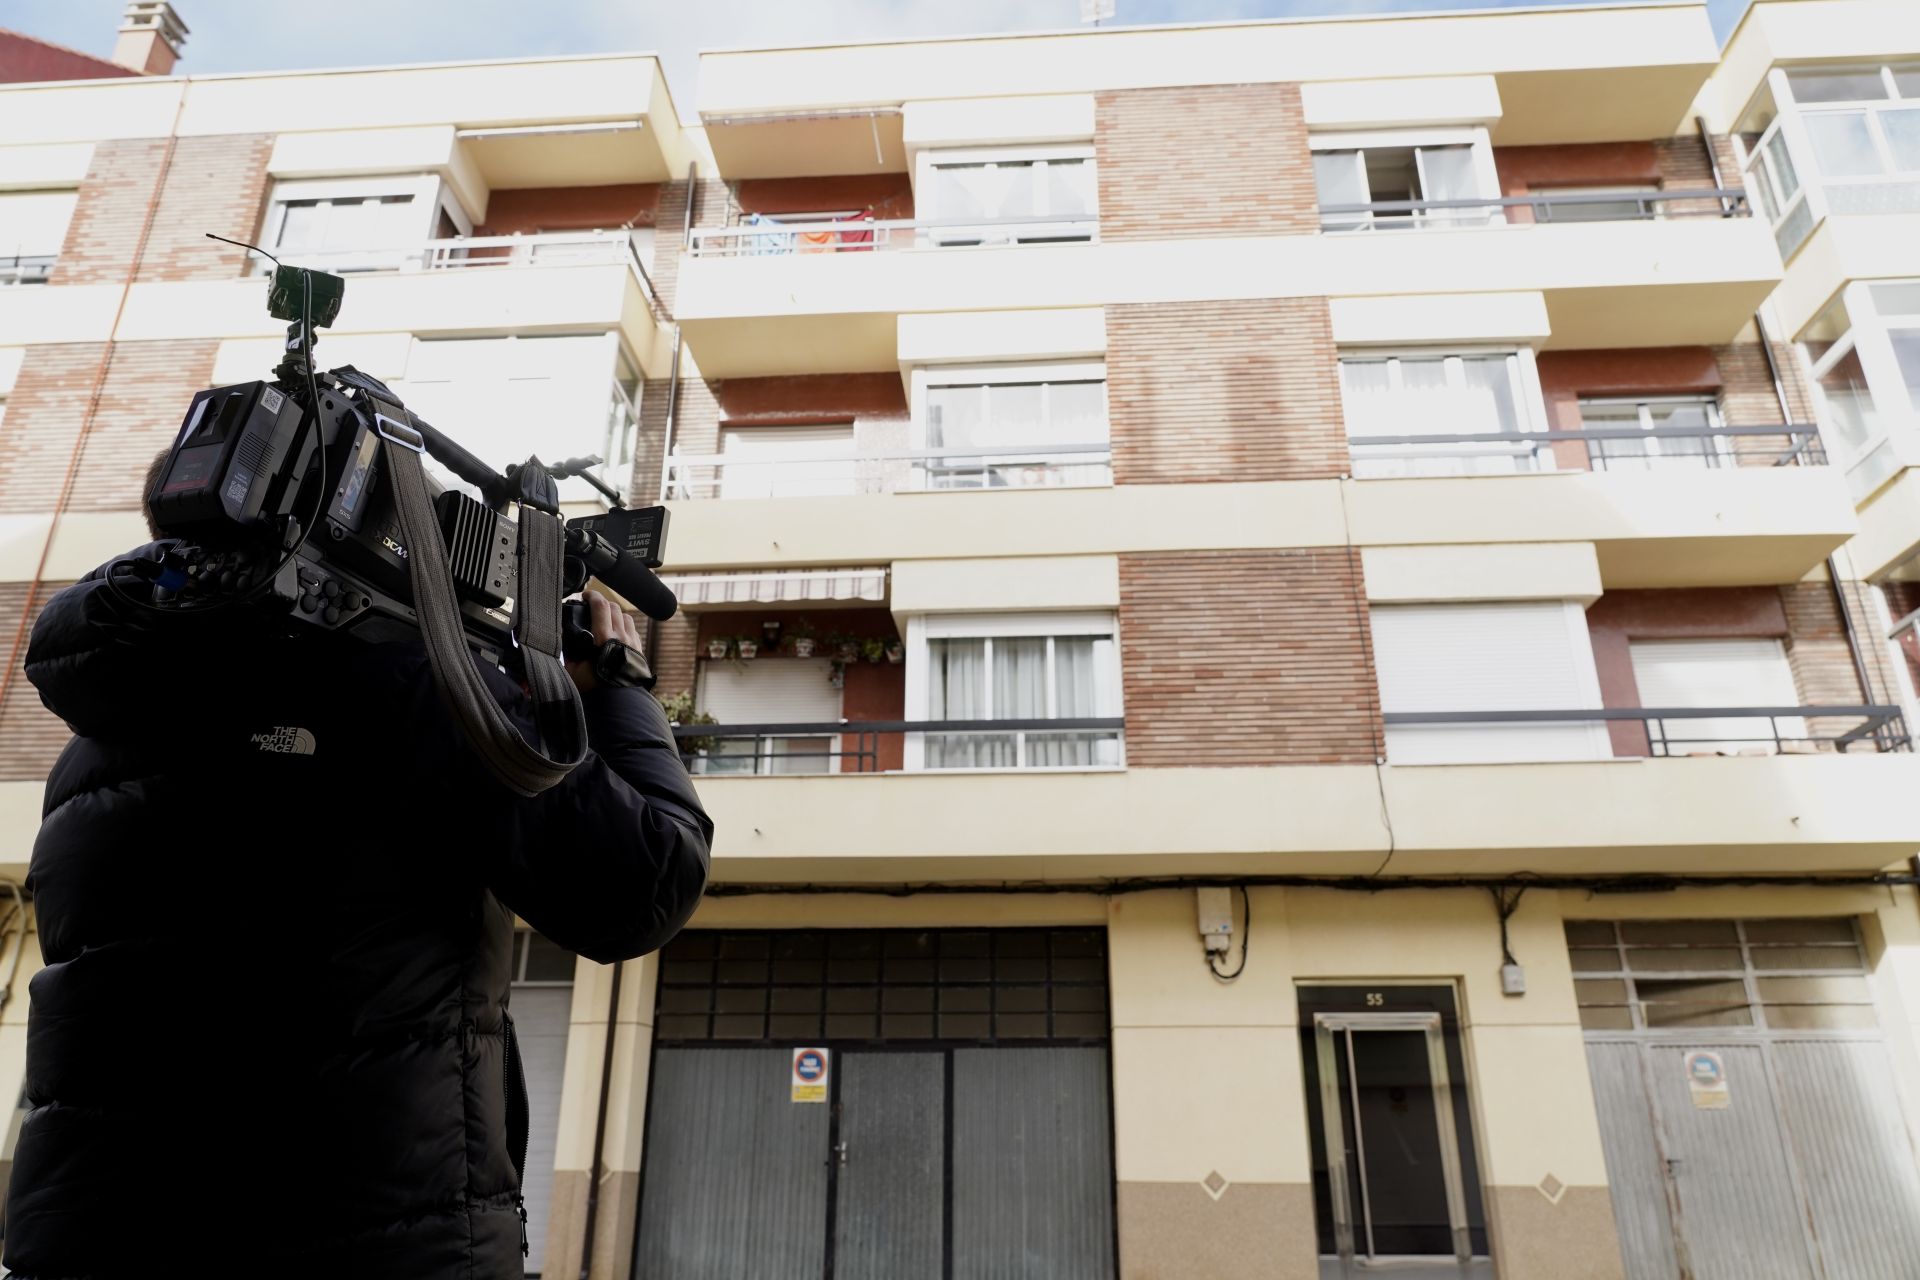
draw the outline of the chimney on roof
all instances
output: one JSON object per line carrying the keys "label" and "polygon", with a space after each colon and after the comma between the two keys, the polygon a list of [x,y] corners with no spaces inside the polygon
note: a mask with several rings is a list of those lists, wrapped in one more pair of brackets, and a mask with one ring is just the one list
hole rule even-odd
{"label": "chimney on roof", "polygon": [[189,31],[171,5],[163,0],[132,0],[126,6],[112,58],[113,62],[143,75],[164,76],[172,73]]}

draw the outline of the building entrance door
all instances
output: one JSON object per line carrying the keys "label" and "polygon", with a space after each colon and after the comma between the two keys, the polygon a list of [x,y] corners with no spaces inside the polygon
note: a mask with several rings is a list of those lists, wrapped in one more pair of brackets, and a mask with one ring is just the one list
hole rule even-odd
{"label": "building entrance door", "polygon": [[1303,1035],[1309,1037],[1307,1067],[1323,1277],[1340,1280],[1385,1267],[1398,1277],[1447,1277],[1490,1275],[1481,1207],[1459,1067],[1450,988],[1351,988],[1303,990]]}

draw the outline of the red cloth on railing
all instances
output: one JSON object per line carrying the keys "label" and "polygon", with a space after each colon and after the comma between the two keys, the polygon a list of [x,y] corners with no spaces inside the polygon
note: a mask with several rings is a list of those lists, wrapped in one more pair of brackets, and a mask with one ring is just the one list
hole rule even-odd
{"label": "red cloth on railing", "polygon": [[[870,224],[863,229],[857,230],[844,230],[838,233],[841,251],[871,251],[875,241],[875,232]],[[871,224],[875,220],[871,209],[847,218],[839,219],[841,223],[852,222],[862,222]]]}

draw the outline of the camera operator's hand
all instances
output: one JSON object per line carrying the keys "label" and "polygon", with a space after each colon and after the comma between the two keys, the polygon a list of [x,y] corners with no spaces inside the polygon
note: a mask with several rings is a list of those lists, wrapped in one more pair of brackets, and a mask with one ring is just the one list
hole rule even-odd
{"label": "camera operator's hand", "polygon": [[[610,640],[615,640],[638,652],[643,648],[643,642],[633,617],[620,609],[605,595],[591,590],[582,593],[590,614],[590,629],[596,649]],[[583,694],[600,686],[590,662],[580,661],[566,663],[566,671]]]}

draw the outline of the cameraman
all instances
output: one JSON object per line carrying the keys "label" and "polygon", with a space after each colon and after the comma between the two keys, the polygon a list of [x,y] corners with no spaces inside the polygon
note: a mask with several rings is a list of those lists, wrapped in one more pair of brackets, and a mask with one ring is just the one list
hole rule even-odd
{"label": "cameraman", "polygon": [[[660,948],[690,917],[705,886],[711,830],[656,700],[639,689],[598,687],[585,666],[568,668],[583,695],[591,751],[565,780],[532,800],[510,792],[488,774],[438,695],[423,646],[281,633],[251,608],[156,620],[116,598],[100,570],[51,599],[34,627],[25,669],[46,705],[78,734],[51,770],[29,878],[45,966],[31,981],[26,1100],[6,1208],[5,1265],[34,1280],[186,1275],[519,1278],[523,1261],[527,1102],[507,1006],[515,914],[558,943],[604,965]],[[593,638],[640,645],[632,620],[590,592]],[[532,737],[530,705],[515,681],[476,659],[494,694]],[[148,589],[123,573],[122,591]]]}

